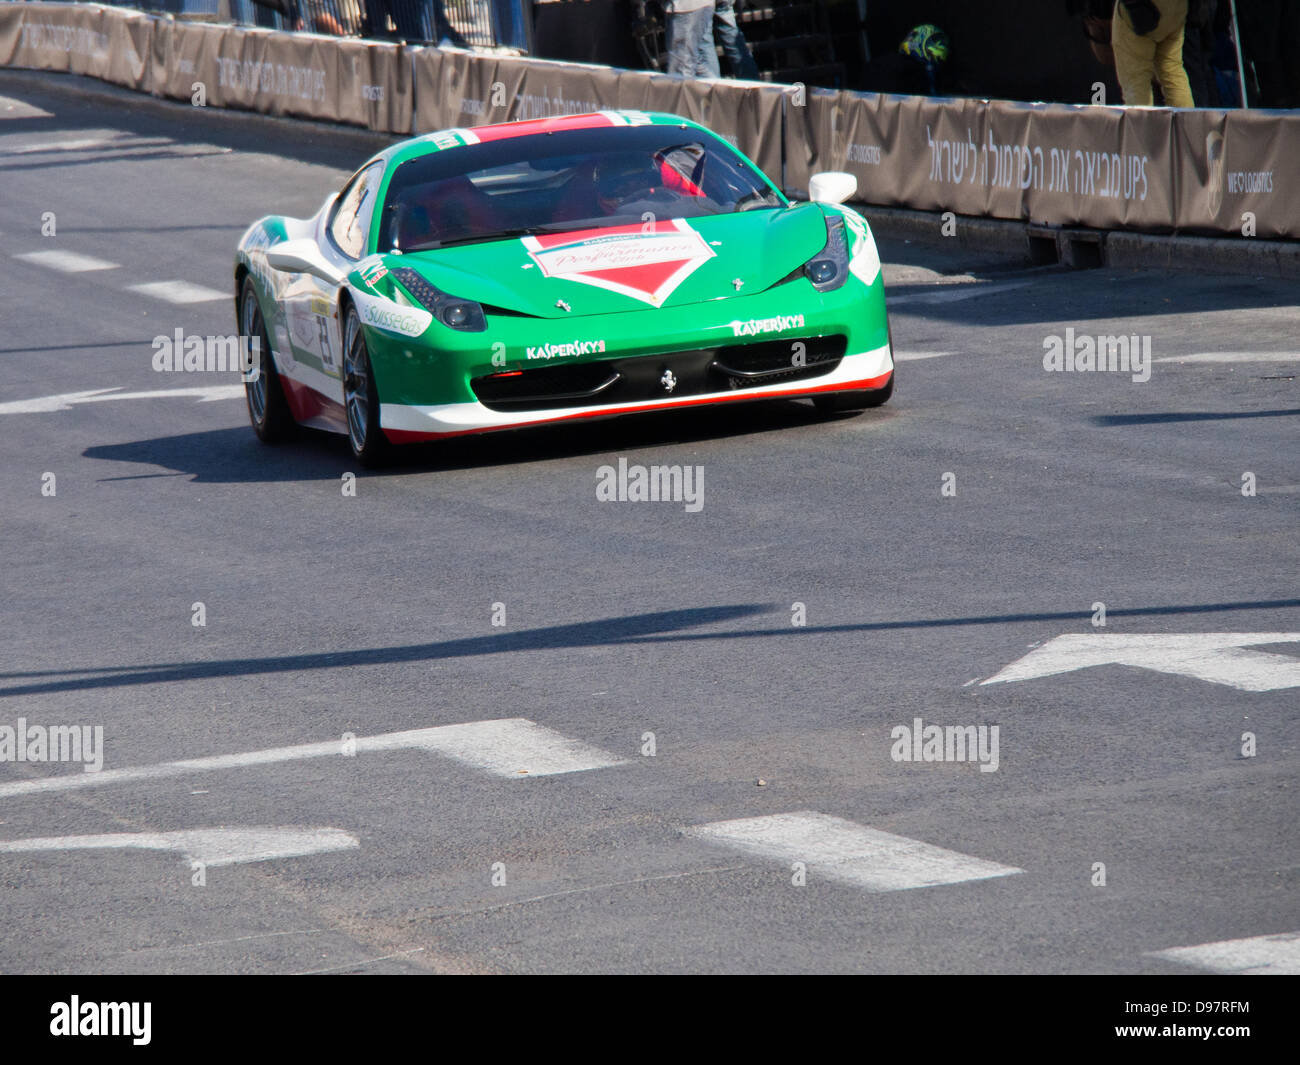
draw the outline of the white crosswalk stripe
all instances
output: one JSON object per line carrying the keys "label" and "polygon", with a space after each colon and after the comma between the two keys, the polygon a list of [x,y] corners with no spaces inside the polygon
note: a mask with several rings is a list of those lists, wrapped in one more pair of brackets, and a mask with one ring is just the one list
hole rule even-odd
{"label": "white crosswalk stripe", "polygon": [[787,863],[804,862],[810,883],[819,876],[874,892],[888,892],[1006,876],[1023,870],[976,858],[810,810],[711,823],[687,829],[686,835],[762,858]]}
{"label": "white crosswalk stripe", "polygon": [[1300,975],[1300,931],[1215,942],[1151,952],[1150,956],[1215,972],[1237,974]]}
{"label": "white crosswalk stripe", "polygon": [[76,273],[107,270],[119,268],[119,264],[105,260],[60,249],[48,249],[33,252],[17,253],[13,257],[18,260],[66,273]]}
{"label": "white crosswalk stripe", "polygon": [[480,770],[512,778],[572,773],[624,764],[623,759],[522,718],[480,721],[354,738],[351,747],[338,740],[191,759],[145,766],[63,774],[0,784],[0,799],[18,796],[155,780],[195,773],[281,763],[307,759],[409,749],[423,750],[448,757]]}
{"label": "white crosswalk stripe", "polygon": [[173,852],[212,867],[310,855],[357,848],[360,842],[355,836],[335,828],[220,828],[151,833],[117,833],[94,835],[32,838],[0,842],[0,854],[111,849],[146,850]]}
{"label": "white crosswalk stripe", "polygon": [[130,290],[140,294],[175,304],[184,305],[228,299],[232,298],[231,294],[200,285],[184,281],[175,280],[143,283],[127,286]]}

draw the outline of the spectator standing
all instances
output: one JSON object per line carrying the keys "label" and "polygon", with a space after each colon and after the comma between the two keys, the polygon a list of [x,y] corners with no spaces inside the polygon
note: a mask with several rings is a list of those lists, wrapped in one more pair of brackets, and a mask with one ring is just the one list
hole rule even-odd
{"label": "spectator standing", "polygon": [[1189,0],[1182,58],[1195,106],[1214,107],[1220,104],[1212,63],[1212,56],[1215,45],[1214,25],[1216,12],[1216,0]]}
{"label": "spectator standing", "polygon": [[1132,106],[1151,106],[1153,102],[1152,77],[1159,81],[1166,106],[1192,108],[1194,104],[1182,58],[1188,0],[1117,0],[1112,25],[1112,45],[1116,62],[1116,73],[1122,89],[1125,104]]}
{"label": "spectator standing", "polygon": [[747,80],[760,80],[760,71],[749,49],[743,33],[738,26],[734,0],[714,0],[714,18],[713,25],[714,35],[729,63],[730,76]]}
{"label": "spectator standing", "polygon": [[720,72],[713,40],[712,27],[714,0],[665,0],[666,32],[669,65],[667,73],[688,76],[718,77]]}
{"label": "spectator standing", "polygon": [[1237,12],[1242,48],[1247,65],[1253,65],[1259,85],[1259,94],[1250,93],[1249,104],[1269,108],[1300,108],[1300,0],[1237,0]]}

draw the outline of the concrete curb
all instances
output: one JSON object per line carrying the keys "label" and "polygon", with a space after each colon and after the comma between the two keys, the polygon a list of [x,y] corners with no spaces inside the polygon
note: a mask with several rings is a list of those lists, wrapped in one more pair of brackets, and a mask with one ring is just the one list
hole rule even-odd
{"label": "concrete curb", "polygon": [[1020,257],[1037,265],[1058,262],[1078,268],[1144,269],[1183,272],[1198,272],[1300,279],[1300,242],[1156,234],[1047,227],[1019,221],[957,216],[953,235],[944,237],[942,214],[901,208],[854,204],[880,235],[940,246],[955,246],[965,250],[986,251]]}

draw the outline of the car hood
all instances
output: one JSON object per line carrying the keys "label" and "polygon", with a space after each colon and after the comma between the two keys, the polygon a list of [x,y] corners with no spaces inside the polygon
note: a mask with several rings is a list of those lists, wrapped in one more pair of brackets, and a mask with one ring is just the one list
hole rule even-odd
{"label": "car hood", "polygon": [[821,250],[826,241],[825,215],[815,203],[783,208],[550,234],[384,256],[388,268],[412,267],[443,292],[512,313],[554,319],[681,306],[761,292],[783,279]]}

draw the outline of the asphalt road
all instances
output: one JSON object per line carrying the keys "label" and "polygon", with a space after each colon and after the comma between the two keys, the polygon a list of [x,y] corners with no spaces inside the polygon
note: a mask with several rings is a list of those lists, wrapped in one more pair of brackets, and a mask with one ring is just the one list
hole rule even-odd
{"label": "asphalt road", "polygon": [[[1300,318],[1293,284],[1248,278],[1034,268],[988,256],[882,242],[901,377],[892,403],[877,411],[826,420],[800,402],[523,432],[415,450],[380,474],[356,469],[343,439],[315,433],[273,450],[254,439],[242,399],[134,394],[230,387],[230,375],[154,373],[153,337],[234,333],[231,254],[242,229],[263,213],[310,214],[366,156],[373,138],[145,101],[59,77],[0,72],[0,547],[0,724],[103,726],[103,771],[91,781],[79,765],[0,760],[0,969],[6,972],[1195,972],[1158,951],[1300,931],[1300,658],[1300,464]],[[704,505],[598,502],[597,470],[618,462],[702,466]],[[1149,377],[1044,371],[1046,337],[1147,335],[1154,362]],[[892,729],[924,724],[998,726],[998,765],[894,760]],[[1128,643],[1129,664],[1065,659],[1073,635],[1104,651],[1131,635],[1273,634],[1248,650]],[[1220,968],[1296,968],[1295,942],[1246,946]],[[433,732],[333,754],[341,740],[501,719],[536,722]],[[224,295],[176,305],[132,286],[183,281]],[[255,831],[226,865],[214,836],[168,835],[223,828]],[[981,684],[1038,649],[1047,674]],[[134,773],[174,762],[285,748],[280,754]],[[300,856],[284,856],[287,829],[311,834]]]}

